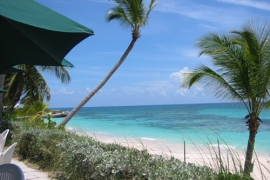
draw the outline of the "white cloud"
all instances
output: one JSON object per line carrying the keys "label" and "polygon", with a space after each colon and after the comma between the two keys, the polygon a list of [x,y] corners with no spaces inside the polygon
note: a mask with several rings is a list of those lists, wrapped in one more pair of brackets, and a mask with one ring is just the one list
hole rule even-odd
{"label": "white cloud", "polygon": [[163,96],[167,96],[167,93],[164,91],[163,91],[159,93],[161,94],[159,95]]}
{"label": "white cloud", "polygon": [[[221,27],[231,27],[236,25],[240,22],[242,22],[247,19],[246,18],[250,16],[250,12],[246,11],[246,10],[235,7],[231,8],[229,12],[229,14],[227,8],[220,6],[205,5],[207,4],[205,3],[200,3],[192,1],[182,0],[168,0],[164,1],[160,1],[156,9],[156,10],[161,12],[178,14],[184,16],[194,19],[217,24]],[[230,0],[233,1],[237,1],[235,0]]]}
{"label": "white cloud", "polygon": [[179,85],[176,91],[175,90],[175,94],[179,95],[183,97],[186,97],[205,96],[205,94],[203,92],[204,89],[199,85],[201,84],[196,84],[191,87],[193,88],[187,89],[189,88],[184,88],[180,87],[181,82],[184,77],[184,73],[186,73],[190,72],[189,68],[188,67],[184,67],[183,69],[177,72],[174,72],[170,74],[170,78],[177,82]]}
{"label": "white cloud", "polygon": [[91,90],[93,90],[88,87],[86,87],[86,91],[89,92],[90,92]]}
{"label": "white cloud", "polygon": [[124,94],[140,94],[144,93],[144,89],[140,87],[125,87],[121,89]]}
{"label": "white cloud", "polygon": [[177,72],[174,72],[170,74],[170,78],[177,80],[181,83],[182,78],[183,80],[184,74],[185,73],[189,72],[191,71],[187,68],[189,67],[184,67],[183,69]]}
{"label": "white cloud", "polygon": [[74,91],[68,90],[65,88],[63,87],[59,89],[58,93],[61,94],[74,94]]}
{"label": "white cloud", "polygon": [[176,94],[179,94],[180,96],[184,96],[188,93],[188,89],[181,88],[176,90]]}
{"label": "white cloud", "polygon": [[241,5],[255,8],[265,10],[270,11],[270,3],[266,1],[250,0],[218,0],[216,1],[227,3],[238,5]]}

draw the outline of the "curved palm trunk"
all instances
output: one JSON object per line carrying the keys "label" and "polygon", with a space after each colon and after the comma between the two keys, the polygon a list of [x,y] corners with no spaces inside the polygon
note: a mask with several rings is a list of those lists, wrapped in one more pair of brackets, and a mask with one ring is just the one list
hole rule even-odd
{"label": "curved palm trunk", "polygon": [[[3,105],[3,93],[0,93],[0,120],[2,120]],[[0,74],[0,87],[2,88],[4,86],[5,74]]]}
{"label": "curved palm trunk", "polygon": [[120,66],[124,61],[132,49],[135,43],[138,38],[134,37],[133,37],[131,42],[130,44],[121,58],[117,63],[111,70],[107,75],[101,82],[101,83],[96,86],[81,102],[70,112],[60,124],[56,126],[57,128],[61,126],[65,126],[74,115],[90,100],[105,84],[115,72]]}
{"label": "curved palm trunk", "polygon": [[258,117],[256,111],[257,113],[258,108],[257,103],[255,97],[252,102],[252,113],[250,114],[250,118],[248,123],[249,129],[249,137],[247,147],[246,155],[245,160],[244,171],[244,175],[249,176],[250,176],[250,174],[253,170],[253,165],[252,160],[254,148],[256,135],[258,130],[258,128],[260,124],[258,121]]}
{"label": "curved palm trunk", "polygon": [[258,132],[251,130],[250,130],[248,142],[246,154],[245,160],[244,173],[246,176],[250,176],[250,174],[253,170],[253,166],[252,161],[253,154],[255,142],[256,133]]}

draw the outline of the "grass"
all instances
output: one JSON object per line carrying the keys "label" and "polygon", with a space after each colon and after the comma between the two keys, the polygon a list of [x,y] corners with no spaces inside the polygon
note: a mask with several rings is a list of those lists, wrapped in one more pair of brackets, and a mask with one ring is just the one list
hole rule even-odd
{"label": "grass", "polygon": [[[191,179],[194,180],[214,180],[218,179],[223,180],[234,180],[243,179],[248,180],[253,178],[243,177],[241,171],[241,165],[238,160],[233,151],[229,151],[227,157],[222,157],[220,151],[221,147],[215,148],[208,146],[208,150],[210,150],[213,161],[209,164],[205,163],[200,166],[190,163],[183,162],[173,157],[156,155],[149,154],[146,149],[140,150],[130,147],[121,146],[115,143],[107,144],[97,141],[90,137],[85,135],[80,135],[71,132],[67,132],[63,130],[42,128],[19,122],[15,122],[13,137],[18,142],[16,152],[20,159],[37,164],[39,168],[50,172],[52,177],[61,180],[83,180],[87,179],[98,180],[102,179],[107,180],[115,179],[162,180],[183,180]],[[198,148],[202,157],[207,153]],[[224,159],[228,159],[227,163]],[[233,166],[230,165],[232,161]]]}

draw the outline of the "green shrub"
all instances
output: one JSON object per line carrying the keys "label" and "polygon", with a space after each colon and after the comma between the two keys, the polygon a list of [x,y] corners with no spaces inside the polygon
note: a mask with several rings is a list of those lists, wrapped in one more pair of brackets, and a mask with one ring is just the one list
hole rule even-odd
{"label": "green shrub", "polygon": [[67,179],[71,180],[90,179],[96,180],[101,179],[157,179],[203,179],[215,179],[215,174],[209,167],[199,167],[192,164],[186,164],[174,158],[169,158],[167,159],[161,156],[151,156],[146,150],[140,151],[136,149],[124,147],[117,144],[105,144],[95,140],[87,136],[81,136],[76,134],[55,129],[46,129],[28,128],[24,131],[22,127],[22,131],[18,134],[16,134],[16,140],[18,141],[17,150],[18,155],[22,158],[38,164],[41,168],[54,171],[56,178],[62,180]]}
{"label": "green shrub", "polygon": [[53,169],[55,165],[56,166],[59,159],[60,152],[56,145],[67,137],[68,133],[62,132],[64,131],[54,130],[53,130],[31,129],[26,130],[28,131],[23,131],[15,137],[18,141],[17,148],[17,152],[20,157],[24,159],[28,159],[31,162],[37,163],[41,168],[46,169]]}
{"label": "green shrub", "polygon": [[253,178],[249,177],[242,176],[238,174],[226,173],[228,174],[218,174],[218,180],[254,180]]}
{"label": "green shrub", "polygon": [[14,128],[10,120],[1,120],[0,123],[0,133],[1,133],[7,129],[9,129],[9,132],[6,140],[6,144],[9,144],[13,137],[12,138],[12,133]]}
{"label": "green shrub", "polygon": [[35,153],[35,147],[34,149],[37,139],[37,138],[33,133],[29,132],[25,132],[21,134],[16,138],[17,140],[19,136],[19,140],[17,145],[19,156],[20,154],[23,159],[27,159],[27,158],[31,159]]}
{"label": "green shrub", "polygon": [[96,180],[126,179],[147,180],[153,179],[154,180],[175,180],[173,179],[182,180],[190,179],[197,180],[252,180],[252,178],[243,177],[239,174],[223,173],[218,174],[210,168],[205,166],[198,166],[194,164],[185,163],[172,157],[167,157],[167,158],[157,155],[151,155],[145,150],[140,151],[134,148],[127,148],[114,143],[112,144],[107,144],[97,141],[90,137],[56,129],[29,128],[27,125],[26,127],[20,127],[20,131],[16,132],[16,139],[18,143],[17,148],[17,152],[20,157],[35,163],[41,168],[54,172],[54,177],[60,180],[83,180],[87,179]]}
{"label": "green shrub", "polygon": [[2,114],[2,119],[5,120],[16,120],[16,115],[14,114],[10,114],[9,112],[5,111],[3,111]]}

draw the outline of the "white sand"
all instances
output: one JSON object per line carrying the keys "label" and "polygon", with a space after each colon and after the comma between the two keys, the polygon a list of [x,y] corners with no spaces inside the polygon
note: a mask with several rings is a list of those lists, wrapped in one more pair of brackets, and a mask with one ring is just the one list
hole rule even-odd
{"label": "white sand", "polygon": [[[136,148],[140,150],[145,149],[151,154],[158,155],[162,155],[165,157],[170,157],[172,156],[184,162],[184,144],[180,144],[163,142],[152,139],[144,138],[140,139],[132,138],[124,138],[114,137],[106,135],[93,133],[86,133],[87,135],[92,137],[97,140],[106,143],[116,143],[128,147],[132,147]],[[193,163],[200,165],[206,165],[213,168],[217,168],[219,164],[216,158],[219,153],[217,146],[207,147],[203,145],[192,145],[188,144],[186,147],[186,162]],[[221,147],[220,150],[221,150],[220,154],[223,160],[223,167],[229,167],[233,173],[235,172],[234,167],[244,166],[244,160],[245,155],[244,150],[234,149],[231,147]],[[254,153],[254,167],[253,172],[251,175],[254,179],[259,180],[266,180],[270,179],[270,158],[269,154],[257,152],[256,155]],[[238,162],[232,162],[232,159],[236,160]],[[235,158],[229,158],[233,156]],[[236,163],[236,166],[232,165]]]}

